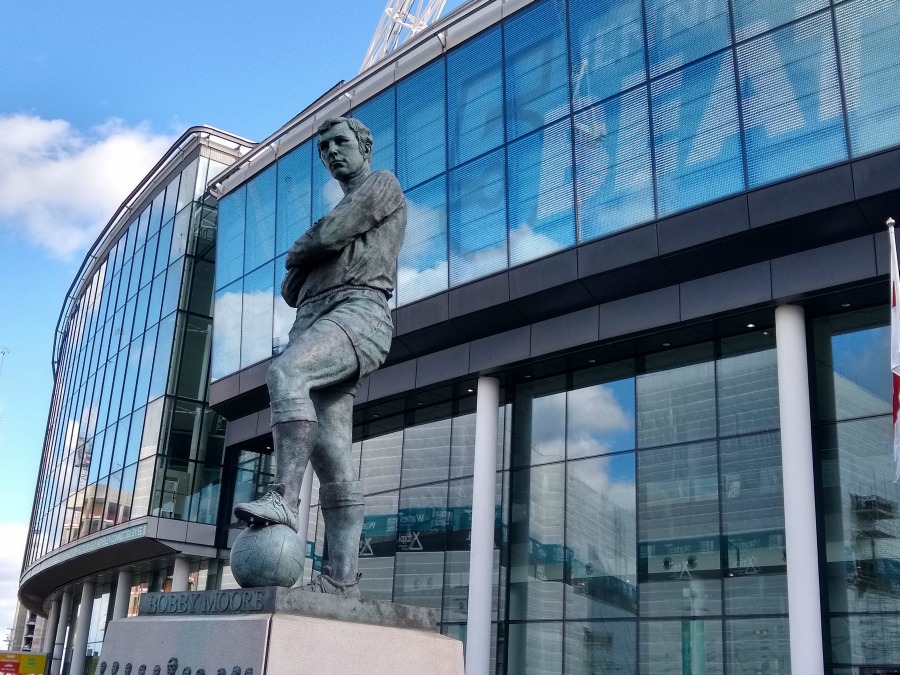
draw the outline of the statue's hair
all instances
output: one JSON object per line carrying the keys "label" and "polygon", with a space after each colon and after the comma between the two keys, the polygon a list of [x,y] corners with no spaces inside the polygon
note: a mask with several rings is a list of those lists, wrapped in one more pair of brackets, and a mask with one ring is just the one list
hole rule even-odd
{"label": "statue's hair", "polygon": [[345,122],[356,137],[359,145],[360,150],[364,156],[371,157],[373,145],[373,135],[368,127],[356,118],[350,117],[337,117],[325,119],[320,125],[317,130],[320,135],[324,133],[333,127]]}

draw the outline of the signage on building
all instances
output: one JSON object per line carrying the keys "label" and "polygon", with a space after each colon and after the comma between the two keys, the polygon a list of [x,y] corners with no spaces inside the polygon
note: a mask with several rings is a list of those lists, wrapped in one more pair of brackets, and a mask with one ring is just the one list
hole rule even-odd
{"label": "signage on building", "polygon": [[5,652],[0,652],[0,673],[4,674],[29,675],[42,675],[46,672],[47,664],[47,656],[42,654],[35,654],[24,652]]}

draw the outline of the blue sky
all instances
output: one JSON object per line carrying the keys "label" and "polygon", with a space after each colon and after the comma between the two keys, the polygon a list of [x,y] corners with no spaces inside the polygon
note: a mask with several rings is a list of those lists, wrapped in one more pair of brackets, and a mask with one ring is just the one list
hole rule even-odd
{"label": "blue sky", "polygon": [[[57,318],[66,293],[90,243],[129,192],[182,131],[194,124],[208,124],[254,140],[262,140],[336,83],[356,76],[384,8],[384,0],[353,0],[341,3],[314,3],[307,0],[255,2],[193,0],[189,3],[164,0],[148,3],[96,0],[86,3],[5,1],[0,6],[0,351],[9,350],[0,360],[0,636],[13,623],[14,599],[52,387],[51,352]],[[448,0],[444,14],[462,2]]]}

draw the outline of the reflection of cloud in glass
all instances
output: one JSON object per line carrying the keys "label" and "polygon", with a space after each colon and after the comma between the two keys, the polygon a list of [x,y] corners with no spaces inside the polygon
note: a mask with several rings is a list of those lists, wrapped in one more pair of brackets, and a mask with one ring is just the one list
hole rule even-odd
{"label": "reflection of cloud in glass", "polygon": [[240,292],[226,292],[216,297],[213,349],[213,379],[220,379],[237,371],[240,366],[240,357],[242,325],[242,313],[257,316],[272,312],[273,296],[267,291],[246,293]]}
{"label": "reflection of cloud in glass", "polygon": [[567,407],[565,394],[557,394],[535,400],[533,408],[533,429],[532,448],[543,456],[563,456],[568,443],[568,457],[584,457],[613,452],[633,447],[634,427],[633,403],[625,401],[624,391],[617,391],[622,386],[632,387],[631,380],[626,380],[624,384],[614,383],[590,387],[569,392]]}
{"label": "reflection of cloud in glass", "polygon": [[526,222],[510,232],[511,266],[530,260],[542,257],[560,249],[561,245],[555,240],[549,236],[534,232],[532,224]]}
{"label": "reflection of cloud in glass", "polygon": [[406,304],[447,288],[448,266],[447,260],[442,260],[432,267],[423,269],[417,269],[413,267],[398,267],[397,295],[399,304]]}
{"label": "reflection of cloud in glass", "polygon": [[[448,282],[446,211],[444,204],[444,180],[440,179],[425,187],[433,189],[411,191],[407,196],[408,224],[403,246],[399,256],[397,287],[398,302],[404,304],[447,288]],[[424,202],[430,198],[436,203],[432,206]]]}
{"label": "reflection of cloud in glass", "polygon": [[636,496],[635,483],[634,457],[632,453],[621,455],[603,456],[590,460],[579,474],[581,481],[590,487],[596,495],[602,495],[612,503],[628,512],[634,513]]}

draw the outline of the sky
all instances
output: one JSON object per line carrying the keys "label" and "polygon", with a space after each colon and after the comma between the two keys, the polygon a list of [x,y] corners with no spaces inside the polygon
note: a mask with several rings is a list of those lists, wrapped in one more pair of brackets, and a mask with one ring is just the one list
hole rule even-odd
{"label": "sky", "polygon": [[[93,0],[87,2],[3,0],[0,4],[0,636],[12,625],[17,587],[53,383],[51,362],[54,333],[64,298],[91,243],[127,195],[187,127],[204,123],[259,142],[340,81],[352,79],[358,72],[385,6],[384,0],[350,0],[316,3],[306,0],[265,0],[258,2],[157,0],[152,3]],[[463,2],[448,0],[444,14]]]}

